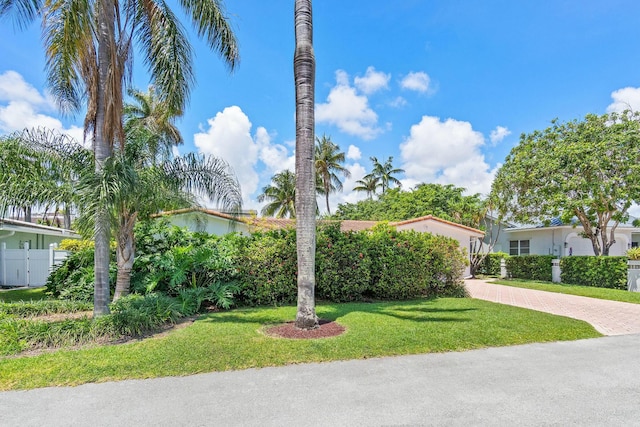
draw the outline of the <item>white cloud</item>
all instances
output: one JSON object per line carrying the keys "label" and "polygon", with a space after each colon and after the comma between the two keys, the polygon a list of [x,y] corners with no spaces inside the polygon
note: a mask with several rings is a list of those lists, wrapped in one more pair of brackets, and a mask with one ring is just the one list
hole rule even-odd
{"label": "white cloud", "polygon": [[328,123],[336,126],[342,131],[348,134],[357,136],[363,139],[368,140],[375,138],[382,130],[377,126],[378,118],[377,114],[368,106],[368,97],[356,94],[356,89],[349,84],[349,78],[346,72],[339,70],[336,73],[336,86],[332,88],[327,98],[327,102],[323,104],[316,104],[316,121],[319,123]]}
{"label": "white cloud", "polygon": [[400,83],[402,88],[405,89],[425,93],[429,90],[430,84],[430,78],[427,73],[421,72],[410,72]]}
{"label": "white cloud", "polygon": [[399,96],[390,102],[390,106],[394,107],[395,108],[399,108],[403,107],[407,105],[407,102],[403,97]]}
{"label": "white cloud", "polygon": [[[254,135],[251,135],[252,123],[239,106],[231,106],[218,113],[212,118],[208,120],[208,128],[194,135],[194,143],[199,152],[221,158],[228,162],[233,169],[241,185],[245,208],[255,208],[259,206],[252,197],[266,185],[273,174],[286,169],[295,170],[295,157],[289,154],[286,146],[272,143],[272,137],[264,127],[258,127]],[[264,178],[258,173],[258,169],[263,169]]]}
{"label": "white cloud", "polygon": [[19,73],[10,70],[0,75],[0,101],[23,101],[29,104],[35,104],[35,105],[48,103],[47,99],[42,95],[31,84],[27,83]]}
{"label": "white cloud", "polygon": [[497,169],[491,170],[480,150],[485,143],[483,135],[479,132],[473,130],[470,123],[449,119],[442,121],[437,117],[423,116],[421,122],[411,127],[410,135],[400,146],[403,163],[402,167],[406,173],[405,184],[412,186],[419,182],[450,184],[466,188],[469,194],[477,193],[486,194],[490,191],[491,183]]}
{"label": "white cloud", "polygon": [[626,87],[612,92],[611,96],[614,102],[607,107],[607,112],[620,112],[627,110],[640,111],[640,88]]}
{"label": "white cloud", "polygon": [[498,126],[493,130],[491,131],[490,136],[490,140],[493,145],[495,145],[502,141],[503,139],[512,133],[508,128],[502,126]]}
{"label": "white cloud", "polygon": [[[53,102],[50,96],[42,94],[34,87],[25,81],[21,75],[13,71],[7,71],[0,75],[0,135],[32,128],[45,128],[66,134],[80,143],[83,143],[83,128],[72,125],[67,129],[59,119],[43,112],[54,111]],[[90,147],[90,142],[86,145]]]}
{"label": "white cloud", "polygon": [[347,155],[346,153],[346,158],[353,160],[358,160],[360,159],[362,155],[361,151],[357,146],[351,145],[348,148]]}
{"label": "white cloud", "polygon": [[376,92],[382,89],[388,88],[388,83],[392,75],[381,72],[376,71],[374,67],[370,65],[367,69],[366,73],[364,77],[355,77],[354,82],[355,86],[362,92],[368,95]]}

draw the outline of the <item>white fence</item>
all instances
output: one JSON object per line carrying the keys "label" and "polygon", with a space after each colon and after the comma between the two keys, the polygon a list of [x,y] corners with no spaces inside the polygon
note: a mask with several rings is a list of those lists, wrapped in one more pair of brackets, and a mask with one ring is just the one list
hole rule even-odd
{"label": "white fence", "polygon": [[67,251],[57,250],[57,244],[51,244],[49,249],[37,250],[30,249],[27,242],[23,249],[6,249],[6,242],[0,243],[0,286],[11,287],[25,286],[34,287],[44,286],[49,274],[55,265],[60,264],[68,255]]}

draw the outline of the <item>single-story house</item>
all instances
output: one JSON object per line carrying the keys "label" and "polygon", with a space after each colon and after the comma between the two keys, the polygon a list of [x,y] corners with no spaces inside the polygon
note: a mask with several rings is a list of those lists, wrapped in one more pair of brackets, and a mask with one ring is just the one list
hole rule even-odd
{"label": "single-story house", "polygon": [[71,230],[5,218],[0,218],[0,243],[6,243],[6,249],[23,249],[26,242],[30,249],[48,249],[50,244],[55,243],[59,244],[64,239],[79,239],[81,236]]}
{"label": "single-story house", "polygon": [[[158,216],[166,216],[173,225],[184,227],[192,231],[199,231],[220,235],[236,231],[244,234],[248,234],[257,230],[272,229],[278,229],[295,226],[295,220],[279,218],[248,216],[234,216],[203,208],[193,208],[160,213]],[[423,217],[397,222],[388,223],[400,230],[411,230],[449,237],[458,241],[462,251],[469,254],[471,243],[476,239],[481,239],[484,235],[483,231],[428,215]],[[341,220],[341,231],[359,231],[369,229],[376,225],[380,221],[369,221]],[[470,270],[468,266],[464,272],[465,276],[470,276]]]}
{"label": "single-story house", "polygon": [[50,269],[58,258],[49,249],[49,245],[58,244],[64,239],[78,239],[82,236],[70,230],[11,219],[0,219],[0,286],[40,286],[44,285],[49,274]]}
{"label": "single-story house", "polygon": [[[555,218],[548,225],[526,226],[516,226],[503,229],[494,248],[494,252],[503,252],[513,255],[555,255],[559,257],[585,255],[594,255],[592,244],[590,240],[581,236],[583,228],[578,221],[571,224],[565,224]],[[609,255],[616,256],[623,256],[630,247],[637,247],[640,243],[640,229],[628,223],[620,223],[615,230],[615,242],[609,250]]]}

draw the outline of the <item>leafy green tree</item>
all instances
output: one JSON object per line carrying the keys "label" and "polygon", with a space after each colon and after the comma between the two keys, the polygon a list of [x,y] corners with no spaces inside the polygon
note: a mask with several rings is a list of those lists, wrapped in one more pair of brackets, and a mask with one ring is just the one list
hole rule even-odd
{"label": "leafy green tree", "polygon": [[262,208],[261,213],[265,216],[274,216],[280,218],[288,217],[291,218],[296,218],[295,200],[296,188],[296,178],[294,173],[286,169],[285,171],[278,173],[272,177],[271,184],[263,188],[262,193],[258,197],[258,201],[262,203],[266,201],[270,202]]}
{"label": "leafy green tree", "polygon": [[629,218],[628,210],[632,204],[640,201],[640,113],[625,112],[600,115],[589,114],[584,119],[563,123],[555,119],[547,129],[522,135],[519,144],[514,147],[497,173],[492,189],[493,197],[499,204],[498,209],[509,218],[521,223],[545,222],[559,216],[565,223],[576,217],[584,229],[583,235],[591,241],[595,255],[608,255],[610,247],[615,243],[615,231],[618,225]]}
{"label": "leafy green tree", "polygon": [[401,188],[401,182],[394,176],[400,173],[404,173],[404,169],[396,168],[392,165],[393,158],[391,155],[384,163],[380,163],[377,157],[370,157],[370,159],[373,163],[373,168],[371,173],[365,176],[365,178],[372,179],[377,179],[378,186],[383,194],[394,184]]}
{"label": "leafy green tree", "polygon": [[353,188],[353,191],[366,192],[368,200],[372,200],[374,195],[376,194],[376,190],[378,187],[378,178],[371,175],[366,175],[363,179],[355,181],[357,185]]}
{"label": "leafy green tree", "polygon": [[318,320],[315,309],[315,241],[317,204],[316,199],[316,175],[314,165],[314,139],[315,119],[314,112],[315,58],[313,47],[312,0],[295,0],[294,11],[295,44],[294,63],[294,72],[296,103],[296,193],[295,209],[297,216],[296,228],[297,232],[297,257],[298,273],[297,280],[298,288],[296,326],[302,329],[318,328]]}
{"label": "leafy green tree", "polygon": [[[173,111],[182,111],[188,99],[188,95],[194,80],[191,48],[185,33],[173,12],[166,3],[153,0],[128,2],[103,0],[94,1],[48,2],[41,0],[3,0],[0,4],[0,17],[15,11],[19,25],[24,25],[41,16],[47,63],[47,76],[51,92],[65,111],[78,111],[86,98],[85,132],[91,134],[95,160],[95,173],[100,177],[115,144],[124,145],[123,114],[123,90],[127,83],[134,50],[133,41],[138,40],[138,48],[144,56],[157,92]],[[224,15],[220,0],[181,0],[180,4],[192,21],[199,35],[205,38],[210,47],[221,54],[226,63],[233,69],[239,59],[235,37]],[[95,284],[94,317],[109,313],[109,256],[110,225],[108,207],[103,206],[95,212]]]}
{"label": "leafy green tree", "polygon": [[420,184],[410,191],[403,191],[397,188],[389,190],[376,200],[366,200],[355,203],[340,204],[332,218],[339,219],[393,221],[400,221],[427,215],[431,215],[472,227],[477,227],[484,213],[483,203],[479,195],[464,195],[465,189],[450,184],[446,185],[438,184]]}
{"label": "leafy green tree", "polygon": [[347,179],[350,175],[349,170],[343,166],[345,159],[345,153],[340,151],[340,147],[331,141],[330,137],[323,135],[322,138],[316,136],[315,155],[315,167],[325,198],[328,215],[331,215],[329,203],[329,194],[337,191],[341,191],[343,186],[337,173],[341,173]]}

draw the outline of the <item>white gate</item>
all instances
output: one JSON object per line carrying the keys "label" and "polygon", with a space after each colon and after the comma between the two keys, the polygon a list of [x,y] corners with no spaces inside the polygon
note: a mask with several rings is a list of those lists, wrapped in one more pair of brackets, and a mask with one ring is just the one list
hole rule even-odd
{"label": "white gate", "polygon": [[22,286],[26,286],[35,287],[44,286],[50,272],[54,266],[62,262],[69,254],[65,251],[56,250],[57,244],[50,245],[50,249],[36,250],[30,250],[27,242],[24,249],[6,249],[6,243],[2,242],[0,246],[0,285],[13,287]]}

